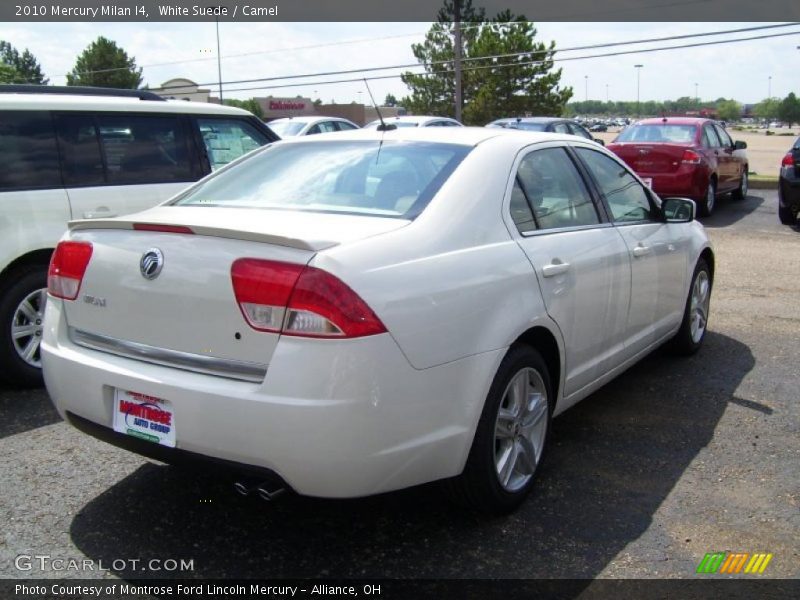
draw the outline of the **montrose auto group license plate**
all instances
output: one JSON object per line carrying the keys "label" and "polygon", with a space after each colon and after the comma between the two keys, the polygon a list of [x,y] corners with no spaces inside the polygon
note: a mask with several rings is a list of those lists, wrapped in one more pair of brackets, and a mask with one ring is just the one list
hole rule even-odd
{"label": "montrose auto group license plate", "polygon": [[166,400],[134,392],[119,389],[115,389],[114,398],[113,429],[118,432],[170,447],[175,447],[176,441],[173,410],[171,404]]}

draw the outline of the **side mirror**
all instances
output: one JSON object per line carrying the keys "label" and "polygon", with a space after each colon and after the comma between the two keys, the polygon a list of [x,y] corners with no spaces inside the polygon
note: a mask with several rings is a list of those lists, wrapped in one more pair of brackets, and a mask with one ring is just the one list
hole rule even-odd
{"label": "side mirror", "polygon": [[747,148],[747,143],[744,141],[738,140],[734,142],[734,150],[743,150]]}
{"label": "side mirror", "polygon": [[696,212],[696,205],[694,201],[690,199],[677,197],[670,197],[662,200],[661,210],[666,221],[672,223],[683,223],[695,220]]}
{"label": "side mirror", "polygon": [[603,140],[599,138],[594,138],[594,140],[593,141],[603,146],[605,145]]}

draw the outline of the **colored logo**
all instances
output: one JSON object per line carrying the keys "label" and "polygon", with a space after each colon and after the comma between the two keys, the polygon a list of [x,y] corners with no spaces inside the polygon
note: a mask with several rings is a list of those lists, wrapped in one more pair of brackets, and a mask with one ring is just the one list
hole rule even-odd
{"label": "colored logo", "polygon": [[696,572],[700,574],[738,574],[742,573],[749,574],[762,574],[773,557],[773,553],[732,553],[719,552],[715,553],[707,553],[698,566]]}

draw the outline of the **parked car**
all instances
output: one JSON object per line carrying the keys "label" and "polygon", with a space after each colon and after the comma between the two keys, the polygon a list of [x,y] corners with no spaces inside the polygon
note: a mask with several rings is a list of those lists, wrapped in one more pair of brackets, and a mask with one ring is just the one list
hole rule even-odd
{"label": "parked car", "polygon": [[40,343],[44,310],[47,269],[51,254],[70,219],[95,219],[138,211],[162,202],[193,181],[276,138],[258,119],[244,110],[210,104],[164,100],[151,92],[69,87],[0,85],[0,224],[0,379],[19,385],[41,385]]}
{"label": "parked car", "polygon": [[[385,118],[383,120],[386,125],[396,128],[431,127],[462,127],[463,125],[458,121],[454,119],[446,117],[405,115]],[[381,122],[380,118],[365,125],[363,129],[377,129]]]}
{"label": "parked car", "polygon": [[596,123],[589,128],[590,132],[606,132],[608,129],[608,125],[605,123]]}
{"label": "parked car", "polygon": [[745,150],[747,146],[742,140],[734,142],[724,128],[711,119],[679,117],[662,117],[642,120],[626,127],[607,148],[618,155],[638,173],[659,195],[688,197],[696,201],[701,215],[708,216],[713,212],[718,196],[731,192],[733,199],[744,199],[748,190],[748,162]]}
{"label": "parked car", "polygon": [[358,125],[344,118],[332,117],[302,116],[276,119],[269,122],[268,125],[273,132],[282,138],[350,130],[358,129]]}
{"label": "parked car", "polygon": [[43,347],[46,386],[60,415],[78,428],[108,442],[163,461],[199,460],[220,463],[249,472],[237,489],[270,498],[286,487],[310,496],[356,497],[453,477],[453,490],[482,511],[509,512],[532,490],[554,416],[581,400],[665,342],[688,354],[699,350],[705,336],[715,259],[691,199],[659,199],[619,159],[596,144],[578,137],[482,128],[402,129],[297,138],[267,147],[199,182],[165,205],[132,216],[72,222],[51,263]]}
{"label": "parked car", "polygon": [[800,137],[798,137],[787,154],[783,157],[779,177],[779,216],[780,222],[786,225],[796,225],[798,221],[798,213],[800,213]]}
{"label": "parked car", "polygon": [[518,117],[516,118],[506,118],[495,120],[485,126],[489,128],[503,128],[527,131],[549,132],[576,135],[596,142],[602,145],[604,144],[603,140],[593,137],[587,129],[573,120],[554,117]]}

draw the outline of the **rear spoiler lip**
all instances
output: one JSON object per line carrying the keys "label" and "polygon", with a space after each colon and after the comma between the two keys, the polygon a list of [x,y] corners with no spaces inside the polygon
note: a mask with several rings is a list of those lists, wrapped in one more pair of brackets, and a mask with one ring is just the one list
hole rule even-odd
{"label": "rear spoiler lip", "polygon": [[[321,239],[317,240],[306,240],[282,236],[274,234],[199,225],[168,223],[170,225],[183,225],[188,227],[197,235],[277,245],[315,252],[323,250],[339,245],[338,241]],[[73,220],[68,222],[69,231],[101,230],[134,230],[134,222],[139,222],[157,225],[162,223],[145,219],[135,221],[115,218],[108,219],[87,219]],[[169,235],[182,235],[180,234],[165,234]]]}

